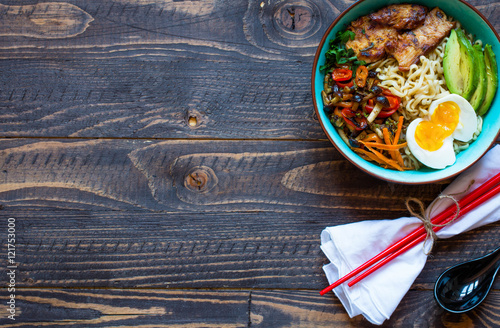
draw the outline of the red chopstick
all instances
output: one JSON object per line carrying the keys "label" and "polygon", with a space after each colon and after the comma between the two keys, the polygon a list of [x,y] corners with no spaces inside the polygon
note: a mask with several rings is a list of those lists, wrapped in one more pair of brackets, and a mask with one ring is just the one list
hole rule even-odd
{"label": "red chopstick", "polygon": [[[419,236],[419,237],[408,244],[399,249],[382,260],[370,268],[348,283],[348,286],[351,287],[355,284],[360,281],[386,264],[403,253],[407,251],[426,239],[426,232]],[[500,184],[495,187],[489,191],[479,197],[473,201],[469,204],[465,206],[460,208],[460,217],[487,200],[494,196],[500,192]],[[442,224],[446,224],[454,219],[454,216],[451,216],[442,222]],[[436,226],[432,228],[436,232],[445,227],[443,226]]]}
{"label": "red chopstick", "polygon": [[[400,249],[422,235],[422,233],[425,239],[425,230],[423,226],[421,226],[405,237],[396,242],[377,255],[321,291],[320,294],[323,295],[332,290],[336,287],[357,275],[390,254]],[[492,178],[462,198],[458,203],[461,209],[460,211],[460,215],[464,214],[463,208],[479,197],[500,182],[500,172]],[[432,224],[442,224],[448,218],[454,218],[457,205],[453,204],[446,209],[431,220]],[[349,284],[351,286],[369,274],[369,273],[358,280]],[[371,273],[377,269],[370,271]]]}

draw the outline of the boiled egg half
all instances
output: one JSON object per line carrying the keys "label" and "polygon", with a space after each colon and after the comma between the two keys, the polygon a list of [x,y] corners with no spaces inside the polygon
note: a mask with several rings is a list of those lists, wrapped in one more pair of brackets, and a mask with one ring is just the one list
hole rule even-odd
{"label": "boiled egg half", "polygon": [[424,118],[419,118],[412,121],[407,128],[406,137],[408,146],[413,155],[423,164],[431,168],[438,169],[442,169],[454,163],[456,159],[453,144],[454,139],[465,142],[470,141],[477,129],[477,117],[475,111],[467,100],[459,95],[451,94],[433,102],[429,108],[429,115]]}

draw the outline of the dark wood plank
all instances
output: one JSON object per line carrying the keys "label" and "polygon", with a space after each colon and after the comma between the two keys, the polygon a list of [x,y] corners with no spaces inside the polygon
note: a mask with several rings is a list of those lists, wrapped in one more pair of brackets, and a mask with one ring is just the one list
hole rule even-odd
{"label": "dark wood plank", "polygon": [[[317,45],[328,26],[351,2],[338,0],[298,1],[292,3],[302,11],[303,20],[295,22],[293,30],[287,1],[220,1],[198,2],[184,1],[139,3],[123,0],[105,2],[73,1],[56,5],[34,5],[27,1],[19,1],[0,8],[0,14],[5,23],[0,25],[0,82],[3,86],[0,91],[0,130],[2,136],[97,137],[151,138],[326,139],[313,112],[310,85],[311,66]],[[33,28],[23,31],[20,27],[33,10],[44,23],[38,30]],[[498,30],[500,22],[495,12],[479,1],[472,1]],[[48,18],[43,16],[45,8],[52,15]]]}
{"label": "dark wood plank", "polygon": [[[2,327],[132,327],[166,327],[170,328],[225,327],[248,327],[248,304],[249,292],[229,290],[225,291],[195,290],[172,291],[148,289],[150,290],[80,289],[17,289],[16,294],[16,308],[18,312],[14,321],[4,318],[0,319]],[[2,304],[7,299],[2,295]]]}
{"label": "dark wood plank", "polygon": [[[290,16],[287,2],[271,1],[261,7],[259,1],[185,1],[140,3],[124,0],[94,3],[86,1],[74,1],[57,5],[32,5],[28,2],[16,2],[16,6],[5,6],[0,12],[6,23],[0,26],[0,57],[1,82],[7,86],[0,91],[0,128],[3,136],[40,136],[166,138],[194,137],[213,138],[274,138],[325,139],[324,134],[313,114],[310,87],[310,68],[316,47],[329,24],[348,4],[342,1],[297,2],[309,19],[294,25],[302,30],[291,30],[282,20],[282,15]],[[21,29],[31,23],[30,14],[33,10],[38,15],[37,19],[60,25],[58,29]],[[67,23],[72,15],[76,32]],[[80,16],[75,16],[74,11],[80,11]]]}
{"label": "dark wood plank", "polygon": [[[30,139],[8,139],[0,142],[0,166],[3,177],[0,187],[4,218],[13,217],[18,220],[21,273],[23,286],[111,286],[134,287],[146,286],[207,287],[253,287],[266,288],[280,286],[319,289],[327,283],[320,268],[325,260],[319,250],[319,233],[327,226],[367,219],[387,219],[408,215],[403,204],[406,197],[412,195],[429,202],[445,185],[406,186],[383,183],[360,172],[321,142],[249,141],[244,143],[233,141],[208,142],[192,141],[152,142],[148,141],[104,140],[61,141]],[[417,283],[427,288],[443,267],[455,262],[472,249],[482,250],[495,242],[499,225],[492,226],[442,243],[451,257],[437,261],[434,268]],[[349,175],[339,174],[346,171],[358,173]],[[262,181],[266,181],[267,189],[262,189]],[[338,176],[334,181],[323,177]]]}
{"label": "dark wood plank", "polygon": [[[123,58],[132,55],[157,55],[173,53],[175,51],[186,51],[184,55],[175,54],[179,58],[196,59],[203,60],[215,55],[225,58],[257,58],[263,60],[280,60],[303,57],[311,57],[325,30],[337,15],[351,3],[346,1],[336,0],[331,1],[323,0],[312,3],[308,1],[271,1],[263,2],[242,0],[234,1],[220,0],[200,1],[158,1],[140,2],[128,0],[106,1],[95,3],[82,0],[65,1],[56,5],[41,4],[34,6],[28,0],[11,2],[10,6],[0,7],[0,12],[11,24],[0,25],[0,34],[10,39],[14,47],[5,50],[19,54],[24,52],[30,58],[37,57],[41,54],[54,54],[58,56],[98,57]],[[37,30],[26,29],[31,25],[34,15],[42,21]],[[46,49],[24,49],[28,46],[41,43],[51,46]],[[290,10],[293,4],[299,11],[293,25]],[[72,31],[68,23],[70,16],[73,16],[73,25],[80,27],[77,31]],[[96,49],[76,49],[90,44]],[[74,15],[74,11],[82,13],[79,17]],[[69,31],[63,35],[62,30]],[[58,52],[53,48],[60,47]]]}
{"label": "dark wood plank", "polygon": [[[19,264],[18,285],[24,287],[76,287],[165,288],[271,288],[320,290],[328,284],[321,267],[328,262],[319,248],[321,231],[328,226],[370,219],[395,218],[387,216],[387,212],[342,210],[299,213],[238,212],[224,213],[129,213],[72,211],[20,211],[5,209],[1,211],[2,217],[16,217],[16,260]],[[495,247],[500,229],[500,222],[445,240],[439,241],[420,276],[416,280],[413,289],[432,289],[435,280],[444,269],[467,258],[479,256]],[[1,236],[1,249],[6,253],[6,236]],[[7,227],[7,222],[4,218],[0,223]],[[494,287],[500,287],[498,281]]]}
{"label": "dark wood plank", "polygon": [[[231,63],[193,61],[188,65],[179,65],[174,57],[161,60],[150,61],[102,59],[96,60],[65,60],[53,65],[50,61],[32,60],[28,61],[8,60],[0,61],[0,69],[3,73],[0,81],[8,86],[0,91],[0,128],[3,136],[111,137],[156,138],[220,138],[325,139],[325,135],[313,113],[308,71],[298,70],[295,63],[280,63],[279,70],[284,70],[278,79],[268,72],[276,71],[276,62],[265,63],[242,61]],[[41,66],[48,66],[38,74],[28,73]]]}
{"label": "dark wood plank", "polygon": [[[270,290],[218,290],[110,289],[18,289],[16,299],[18,313],[15,322],[2,318],[2,327],[42,327],[46,326],[85,327],[182,327],[190,328],[206,327],[374,327],[367,320],[360,316],[350,319],[334,295],[320,296],[316,291]],[[380,327],[406,328],[411,326],[434,327],[441,328],[453,326],[498,327],[500,320],[497,309],[500,303],[500,293],[494,290],[477,309],[465,314],[455,314],[447,313],[437,306],[430,291],[409,291],[391,318]],[[7,299],[2,295],[2,304]]]}
{"label": "dark wood plank", "polygon": [[[350,320],[335,295],[323,296],[311,291],[271,291],[253,291],[251,297],[252,305],[251,309],[252,327],[375,327],[360,315]],[[490,294],[483,304],[475,310],[465,314],[452,314],[444,311],[435,302],[431,291],[410,291],[404,298],[390,319],[386,321],[380,327],[471,327],[497,327],[500,323],[500,317],[497,309],[500,303],[500,292],[496,291]]]}
{"label": "dark wood plank", "polygon": [[268,210],[304,210],[309,208],[348,209],[358,210],[367,209],[399,212],[405,209],[404,200],[410,195],[428,203],[440,193],[446,183],[415,186],[408,186],[383,182],[360,171],[346,160],[327,142],[267,141],[194,141],[176,140],[159,142],[144,140],[101,140],[5,139],[0,141],[0,202],[7,206],[31,206],[65,208],[128,210],[180,210],[214,212],[219,211]]}

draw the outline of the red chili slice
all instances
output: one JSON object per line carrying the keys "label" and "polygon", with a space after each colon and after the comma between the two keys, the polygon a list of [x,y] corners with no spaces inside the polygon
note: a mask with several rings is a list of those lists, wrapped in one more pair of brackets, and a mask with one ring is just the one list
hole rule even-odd
{"label": "red chili slice", "polygon": [[365,117],[358,117],[352,118],[344,117],[345,122],[352,128],[358,131],[360,131],[366,129],[368,126],[367,121]]}
{"label": "red chili slice", "polygon": [[[390,116],[399,108],[400,104],[400,98],[396,96],[390,96],[386,95],[386,97],[391,105],[388,107],[382,108],[381,111],[377,117],[378,118],[385,118]],[[366,105],[365,106],[365,110],[367,113],[371,113],[374,107],[374,103],[373,99],[369,99]]]}
{"label": "red chili slice", "polygon": [[377,116],[377,118],[386,118],[390,116],[396,112],[398,108],[395,108],[389,111],[381,111]]}
{"label": "red chili slice", "polygon": [[373,99],[369,99],[366,104],[365,107],[366,112],[371,113],[371,111],[372,111],[374,107],[374,103]]}
{"label": "red chili slice", "polygon": [[334,81],[347,81],[351,79],[352,77],[352,71],[348,69],[344,69],[336,68],[332,73],[332,77]]}
{"label": "red chili slice", "polygon": [[341,110],[343,116],[346,117],[350,117],[348,118],[354,117],[356,116],[356,112],[352,111],[351,108],[347,107],[346,107]]}
{"label": "red chili slice", "polygon": [[345,122],[352,128],[358,131],[364,130],[368,125],[366,118],[358,112],[354,112],[349,108],[343,108],[341,112],[343,117],[344,117]]}
{"label": "red chili slice", "polygon": [[392,96],[386,95],[386,97],[388,100],[390,104],[390,106],[386,108],[383,108],[382,111],[391,111],[395,109],[398,109],[401,101],[400,102],[400,98],[396,96]]}
{"label": "red chili slice", "polygon": [[350,80],[350,81],[346,83],[338,81],[336,81],[336,84],[340,87],[342,88],[346,87],[350,87],[349,88],[353,86],[354,84],[352,80]]}
{"label": "red chili slice", "polygon": [[368,70],[366,66],[362,65],[358,67],[356,71],[356,83],[359,88],[363,88],[365,86],[368,75]]}
{"label": "red chili slice", "polygon": [[389,89],[381,88],[382,90],[382,94],[386,96],[393,96],[393,95]]}

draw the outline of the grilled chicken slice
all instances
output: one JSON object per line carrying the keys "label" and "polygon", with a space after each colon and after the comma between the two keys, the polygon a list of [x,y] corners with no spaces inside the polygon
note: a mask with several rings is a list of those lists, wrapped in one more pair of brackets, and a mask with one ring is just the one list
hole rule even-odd
{"label": "grilled chicken slice", "polygon": [[355,40],[350,40],[346,43],[346,47],[353,49],[358,59],[366,61],[368,64],[380,60],[386,56],[386,46],[387,42],[397,39],[398,34],[395,28],[373,22],[368,16],[363,16],[352,22],[348,29],[349,30],[355,33]]}
{"label": "grilled chicken slice", "polygon": [[398,30],[407,29],[415,29],[423,24],[427,13],[427,8],[421,5],[409,4],[398,4],[396,5],[389,5],[378,11],[369,15],[369,18],[377,23],[393,27]]}
{"label": "grilled chicken slice", "polygon": [[398,38],[397,42],[390,42],[386,44],[386,48],[389,54],[393,55],[398,62],[400,71],[406,71],[410,69],[410,66],[418,61],[421,55],[423,55],[436,46],[447,36],[455,25],[455,23],[448,21],[446,15],[439,8],[435,8],[428,13],[422,26],[413,30],[401,34]]}

